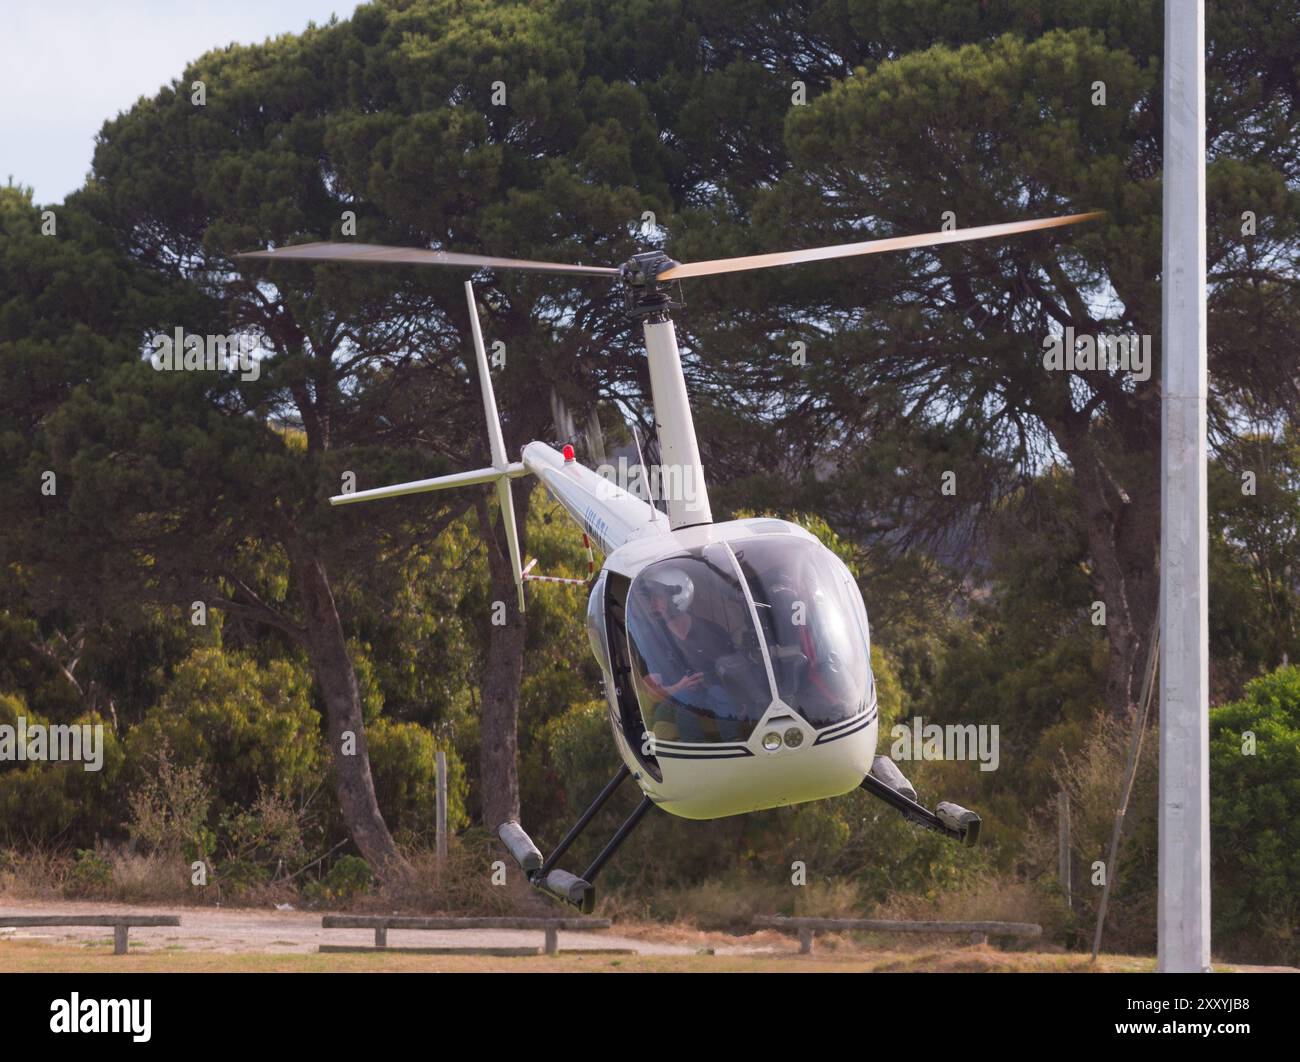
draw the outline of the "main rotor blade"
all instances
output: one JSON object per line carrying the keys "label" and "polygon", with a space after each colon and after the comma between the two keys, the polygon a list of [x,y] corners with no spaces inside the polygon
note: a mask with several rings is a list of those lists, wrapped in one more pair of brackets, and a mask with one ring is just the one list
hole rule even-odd
{"label": "main rotor blade", "polygon": [[523,270],[563,274],[609,276],[618,276],[618,268],[575,265],[505,258],[414,248],[405,248],[373,244],[340,242],[315,242],[289,246],[269,251],[248,252],[235,255],[235,259],[261,259],[356,262],[362,263],[431,265]]}
{"label": "main rotor blade", "polygon": [[679,265],[658,273],[656,279],[663,281],[757,269],[974,240],[985,239],[1074,224],[1104,216],[1104,212],[1091,212],[1065,216],[916,235],[881,239],[800,250],[731,258]]}

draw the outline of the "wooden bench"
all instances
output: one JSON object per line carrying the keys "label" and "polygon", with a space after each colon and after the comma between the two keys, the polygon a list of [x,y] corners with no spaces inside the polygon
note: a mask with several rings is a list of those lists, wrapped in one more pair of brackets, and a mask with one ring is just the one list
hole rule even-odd
{"label": "wooden bench", "polygon": [[1025,938],[1041,938],[1043,929],[1039,924],[990,921],[953,922],[931,921],[909,921],[839,918],[763,916],[753,920],[756,927],[798,932],[801,954],[812,953],[814,933],[819,930],[837,932],[849,931],[894,932],[968,935],[972,943],[985,943],[990,936]]}
{"label": "wooden bench", "polygon": [[[373,929],[375,937],[374,946],[320,945],[320,953],[391,951],[428,954],[470,954],[504,956],[524,956],[541,954],[558,955],[558,931],[583,931],[609,929],[613,923],[607,919],[577,918],[539,918],[499,916],[479,917],[452,917],[325,915],[322,919],[322,928]],[[398,930],[536,929],[544,930],[544,948],[530,947],[468,947],[390,948],[387,943],[387,933],[389,929]],[[630,949],[592,949],[591,953],[631,954]]]}
{"label": "wooden bench", "polygon": [[0,926],[17,928],[43,926],[94,926],[111,927],[114,931],[114,955],[127,954],[129,928],[180,926],[180,916],[170,915],[28,915],[21,916],[0,915]]}

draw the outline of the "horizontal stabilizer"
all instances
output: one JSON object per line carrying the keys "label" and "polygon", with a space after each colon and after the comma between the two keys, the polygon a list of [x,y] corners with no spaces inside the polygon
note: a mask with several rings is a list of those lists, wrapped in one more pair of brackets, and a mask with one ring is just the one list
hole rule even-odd
{"label": "horizontal stabilizer", "polygon": [[334,506],[397,497],[413,494],[493,482],[506,478],[516,478],[529,474],[524,465],[516,462],[508,465],[503,469],[493,467],[485,468],[361,491],[332,496],[329,503]]}

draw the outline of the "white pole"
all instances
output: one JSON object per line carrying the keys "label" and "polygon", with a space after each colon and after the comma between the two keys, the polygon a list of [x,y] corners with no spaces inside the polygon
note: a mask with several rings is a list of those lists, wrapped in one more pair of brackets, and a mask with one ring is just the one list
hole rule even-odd
{"label": "white pole", "polygon": [[1161,603],[1162,607],[1158,938],[1158,965],[1161,972],[1198,972],[1210,969],[1208,716],[1207,440],[1206,255],[1204,57],[1204,0],[1165,0],[1163,262]]}
{"label": "white pole", "polygon": [[673,321],[665,316],[661,319],[647,318],[643,324],[655,418],[659,427],[658,432],[662,465],[659,471],[659,479],[665,493],[670,524],[672,528],[713,522]]}

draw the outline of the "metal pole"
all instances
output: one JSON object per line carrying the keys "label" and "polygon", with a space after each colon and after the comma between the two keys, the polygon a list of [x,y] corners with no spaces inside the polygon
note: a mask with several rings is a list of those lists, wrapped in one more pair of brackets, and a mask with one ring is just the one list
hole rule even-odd
{"label": "metal pole", "polygon": [[438,750],[436,754],[436,861],[439,874],[445,869],[447,858],[447,764],[445,751]]}
{"label": "metal pole", "polygon": [[1208,972],[1210,964],[1208,744],[1207,473],[1206,401],[1207,397],[1204,21],[1204,0],[1165,0],[1164,125],[1162,416],[1161,649],[1158,965],[1161,972]]}

